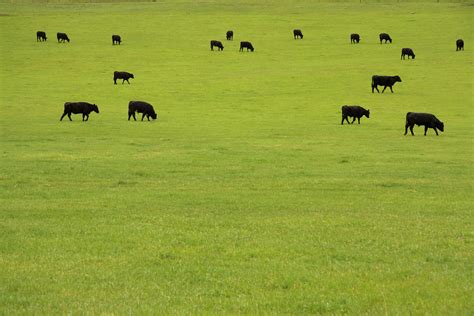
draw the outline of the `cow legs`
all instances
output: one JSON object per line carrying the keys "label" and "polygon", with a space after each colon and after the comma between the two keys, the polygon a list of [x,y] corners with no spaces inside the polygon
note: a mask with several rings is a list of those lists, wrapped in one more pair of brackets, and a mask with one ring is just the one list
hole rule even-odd
{"label": "cow legs", "polygon": [[425,126],[424,131],[424,135],[425,137],[428,129],[428,126]]}
{"label": "cow legs", "polygon": [[377,90],[378,93],[380,93],[379,89],[378,89],[377,85],[372,85],[372,93],[374,93],[374,89]]}
{"label": "cow legs", "polygon": [[353,119],[351,123],[349,124],[353,124],[356,119],[356,117],[353,117]]}
{"label": "cow legs", "polygon": [[385,89],[386,91],[387,86],[384,86],[384,90],[383,88],[382,93],[384,93]]}
{"label": "cow legs", "polygon": [[114,84],[116,85],[117,84],[116,81],[118,79],[114,78]]}
{"label": "cow legs", "polygon": [[150,115],[147,114],[147,120],[150,121]]}
{"label": "cow legs", "polygon": [[393,91],[392,86],[389,86],[392,93],[393,93]]}
{"label": "cow legs", "polygon": [[62,121],[65,115],[66,117],[67,113],[68,112],[64,112],[60,119],[60,121]]}
{"label": "cow legs", "polygon": [[141,121],[143,121],[145,116],[145,113],[143,113],[142,116]]}
{"label": "cow legs", "polygon": [[358,119],[358,124],[360,124],[360,117],[356,118]]}
{"label": "cow legs", "polygon": [[437,129],[438,128],[434,127],[434,130],[437,136],[439,136],[438,131],[437,133]]}
{"label": "cow legs", "polygon": [[405,126],[405,131],[404,135],[406,135],[408,131],[408,127],[409,125],[407,122]]}
{"label": "cow legs", "polygon": [[346,119],[348,118],[343,115],[342,118],[341,125],[343,125],[345,119]]}
{"label": "cow legs", "polygon": [[413,137],[414,135],[413,129],[414,125],[410,125],[410,131],[412,135]]}
{"label": "cow legs", "polygon": [[71,114],[72,113],[69,113],[67,114],[70,121],[72,121]]}

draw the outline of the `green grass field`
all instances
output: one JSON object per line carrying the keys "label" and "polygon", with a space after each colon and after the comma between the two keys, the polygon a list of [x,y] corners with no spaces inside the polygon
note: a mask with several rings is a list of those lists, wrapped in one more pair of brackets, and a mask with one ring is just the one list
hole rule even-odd
{"label": "green grass field", "polygon": [[[473,314],[473,49],[473,3],[320,3],[305,1],[210,0],[201,2],[164,0],[153,3],[85,4],[66,5],[0,4],[0,314],[290,314]],[[403,135],[406,112],[432,112],[445,123],[445,131],[438,138],[431,129],[424,138],[422,127],[415,128],[415,137]],[[129,100],[146,100],[154,105],[160,119],[152,122],[126,121]],[[78,114],[59,123],[65,101],[85,101],[98,104],[101,114],[92,113],[87,123]],[[360,125],[340,125],[343,104],[359,104],[371,110],[371,119],[363,118]],[[371,94],[370,81],[372,75],[400,75],[403,81],[394,86],[395,93]],[[113,85],[114,69],[135,73],[130,85]],[[417,59],[400,61],[401,47],[413,47]],[[252,41],[255,53],[238,53],[240,40]],[[378,33],[389,32],[394,40],[392,45],[379,45]],[[223,40],[224,52],[209,51],[210,39]],[[72,40],[69,44],[57,44],[55,32],[66,32]],[[36,43],[36,30],[47,31],[47,43]],[[361,44],[350,45],[349,33],[361,33]],[[466,44],[464,52],[455,52],[455,40],[462,37]],[[292,29],[301,27],[305,39],[294,41]],[[122,46],[111,46],[111,34],[121,34]],[[225,31],[234,29],[234,42],[225,41]]]}

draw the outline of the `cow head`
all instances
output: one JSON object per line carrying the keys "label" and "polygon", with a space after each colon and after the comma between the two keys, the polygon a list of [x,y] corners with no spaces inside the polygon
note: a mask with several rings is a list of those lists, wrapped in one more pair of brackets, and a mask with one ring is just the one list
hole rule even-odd
{"label": "cow head", "polygon": [[254,49],[252,45],[251,50],[253,53],[254,51]]}
{"label": "cow head", "polygon": [[97,113],[99,113],[99,110],[97,105],[95,104],[93,104],[91,108],[92,110],[93,111]]}
{"label": "cow head", "polygon": [[157,118],[157,114],[154,112],[149,115],[153,118],[152,119],[156,120]]}
{"label": "cow head", "polygon": [[412,59],[415,59],[415,54],[413,52],[412,56]]}
{"label": "cow head", "polygon": [[390,43],[392,43],[392,39],[390,38],[388,39]]}
{"label": "cow head", "polygon": [[364,114],[368,119],[370,115],[370,110],[366,110],[364,113]]}
{"label": "cow head", "polygon": [[132,74],[130,74],[130,77],[134,79],[134,75]]}
{"label": "cow head", "polygon": [[438,121],[436,125],[438,126],[436,126],[440,131],[444,132],[444,123],[440,121]]}
{"label": "cow head", "polygon": [[393,77],[396,83],[397,82],[402,82],[401,78],[399,77],[401,76],[396,75],[398,76],[395,76]]}

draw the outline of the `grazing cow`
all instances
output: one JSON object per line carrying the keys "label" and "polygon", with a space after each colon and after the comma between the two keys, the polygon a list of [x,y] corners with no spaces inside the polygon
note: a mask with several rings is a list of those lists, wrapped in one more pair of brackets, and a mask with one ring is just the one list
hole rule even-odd
{"label": "grazing cow", "polygon": [[120,45],[121,43],[121,37],[118,35],[112,35],[112,43],[113,45],[117,44]]}
{"label": "grazing cow", "polygon": [[97,105],[88,103],[86,102],[66,102],[64,105],[64,112],[60,119],[61,122],[65,116],[68,115],[69,120],[72,121],[71,116],[71,114],[82,114],[82,120],[84,121],[88,121],[90,112],[94,112],[99,113],[99,109],[98,109]]}
{"label": "grazing cow", "polygon": [[70,42],[70,40],[67,35],[66,33],[59,33],[58,31],[57,36],[58,43],[68,41],[66,42]]}
{"label": "grazing cow", "polygon": [[360,123],[360,118],[364,116],[366,116],[368,119],[371,111],[367,110],[360,106],[355,105],[351,106],[347,105],[345,105],[341,107],[342,113],[342,119],[341,124],[342,126],[345,119],[349,125],[349,123],[348,117],[353,117],[353,119],[351,123],[350,124],[353,124],[357,117],[358,123],[359,125]]}
{"label": "grazing cow", "polygon": [[254,48],[250,42],[246,41],[242,41],[241,43],[240,41],[240,47],[239,51],[243,51],[244,48],[246,48],[248,52],[249,50],[250,49],[253,53],[254,49]]}
{"label": "grazing cow", "polygon": [[37,34],[37,41],[45,41],[47,40],[46,33],[42,31],[37,31],[36,36]]}
{"label": "grazing cow", "polygon": [[412,49],[410,48],[402,48],[401,55],[401,59],[405,59],[405,55],[409,56],[408,57],[408,60],[411,56],[412,59],[415,59],[415,55]]}
{"label": "grazing cow", "polygon": [[299,39],[303,39],[303,35],[300,29],[294,29],[293,31],[294,39],[301,38]]}
{"label": "grazing cow", "polygon": [[351,44],[354,43],[358,43],[360,42],[360,38],[359,34],[354,33],[350,35],[351,43]]}
{"label": "grazing cow", "polygon": [[234,31],[230,30],[226,32],[226,39],[229,40],[233,40],[233,32]]}
{"label": "grazing cow", "polygon": [[456,51],[460,50],[464,50],[464,41],[462,39],[458,39],[456,42]]}
{"label": "grazing cow", "polygon": [[383,93],[387,87],[390,87],[392,94],[393,92],[392,86],[397,82],[402,82],[401,78],[398,76],[381,76],[375,75],[373,76],[372,77],[372,83],[371,85],[372,89],[372,93],[374,93],[374,89],[376,89],[379,94],[380,92],[377,86],[384,86],[384,88],[382,92]]}
{"label": "grazing cow", "polygon": [[142,101],[130,101],[129,104],[128,119],[129,121],[132,116],[136,122],[136,119],[135,112],[142,113],[142,117],[141,120],[143,121],[145,116],[146,116],[149,122],[150,118],[150,116],[153,120],[157,119],[157,114],[156,114],[152,105],[146,102]]}
{"label": "grazing cow", "polygon": [[407,134],[408,128],[410,128],[410,131],[413,137],[414,135],[413,128],[415,124],[418,126],[422,125],[425,127],[424,131],[424,135],[426,135],[428,128],[433,128],[438,136],[437,128],[444,133],[444,123],[437,119],[435,115],[427,113],[420,113],[408,112],[406,116],[405,135]]}
{"label": "grazing cow", "polygon": [[129,79],[132,78],[134,79],[134,75],[130,73],[126,72],[124,72],[114,71],[114,84],[116,84],[117,79],[122,79],[122,85],[126,80],[130,85]]}
{"label": "grazing cow", "polygon": [[211,50],[213,50],[214,47],[218,47],[219,48],[217,49],[222,51],[224,48],[223,44],[222,43],[222,42],[215,40],[211,40],[210,43]]}
{"label": "grazing cow", "polygon": [[387,42],[388,40],[391,44],[392,42],[392,40],[390,36],[388,35],[390,34],[385,33],[381,33],[380,35],[379,33],[380,44],[382,44],[382,42],[384,39],[386,44]]}

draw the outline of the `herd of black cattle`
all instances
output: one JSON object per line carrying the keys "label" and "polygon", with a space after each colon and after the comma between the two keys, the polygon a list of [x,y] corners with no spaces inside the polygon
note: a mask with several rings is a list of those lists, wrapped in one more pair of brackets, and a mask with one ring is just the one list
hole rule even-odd
{"label": "herd of black cattle", "polygon": [[[409,128],[412,135],[414,135],[413,130],[414,125],[421,126],[425,126],[424,135],[426,135],[428,128],[432,128],[438,136],[438,129],[444,132],[444,123],[437,119],[435,115],[427,113],[420,113],[409,112],[406,114],[405,133],[406,136]],[[67,115],[72,122],[71,114],[82,114],[82,121],[88,121],[90,112],[100,113],[97,105],[84,102],[66,102],[64,105],[64,112],[60,119],[61,121]],[[152,105],[143,101],[129,101],[128,120],[132,117],[136,121],[135,113],[142,113],[142,122],[146,116],[148,122],[151,118],[157,120],[157,116]],[[357,118],[360,125],[360,118],[365,116],[369,119],[370,111],[358,105],[345,105],[341,107],[342,117],[341,126],[345,121],[352,125]],[[378,86],[384,86],[383,93],[388,86],[393,94],[393,85],[397,82],[403,82],[399,76],[385,76],[373,75],[371,85],[373,94],[375,89],[379,93]],[[126,81],[130,84],[129,79],[134,77],[132,73],[115,71],[113,80],[115,85],[118,79],[122,79],[122,84]],[[401,59],[410,58],[415,59],[415,54],[411,48],[402,48],[401,55]],[[251,42],[241,40],[239,52],[245,50],[253,52],[254,48]],[[225,50],[222,42],[217,40],[210,40],[210,47],[213,51],[215,46],[221,51]],[[389,42],[392,43],[392,39],[389,34],[385,33],[379,34],[380,44]],[[70,42],[68,35],[64,33],[57,33],[57,37],[58,43]],[[45,31],[37,31],[37,41],[43,42],[47,40]],[[350,36],[350,42],[356,44],[360,42],[360,35],[353,32]],[[112,35],[112,45],[120,45],[122,41],[120,35]],[[303,32],[299,29],[295,29],[293,32],[294,39],[303,39]],[[464,42],[461,38],[456,41],[456,51],[464,50]],[[231,30],[226,33],[226,40],[233,40],[234,32]],[[352,122],[349,122],[349,117],[353,118]]]}

